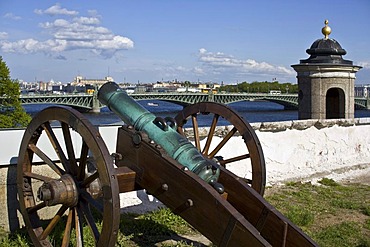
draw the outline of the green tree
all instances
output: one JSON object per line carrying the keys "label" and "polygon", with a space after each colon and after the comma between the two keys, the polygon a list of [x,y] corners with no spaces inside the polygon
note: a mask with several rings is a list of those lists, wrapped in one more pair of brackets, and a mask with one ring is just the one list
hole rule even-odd
{"label": "green tree", "polygon": [[30,122],[31,118],[24,110],[19,99],[20,94],[19,85],[18,81],[10,79],[10,73],[9,69],[6,64],[0,55],[0,128],[6,128],[25,127]]}
{"label": "green tree", "polygon": [[280,83],[277,81],[270,82],[264,81],[261,82],[255,81],[251,83],[245,82],[240,83],[236,85],[225,85],[220,87],[220,91],[231,92],[229,93],[236,92],[257,93],[268,93],[272,90],[277,90],[282,92],[280,93],[298,93],[298,84],[293,84],[288,82],[286,83]]}

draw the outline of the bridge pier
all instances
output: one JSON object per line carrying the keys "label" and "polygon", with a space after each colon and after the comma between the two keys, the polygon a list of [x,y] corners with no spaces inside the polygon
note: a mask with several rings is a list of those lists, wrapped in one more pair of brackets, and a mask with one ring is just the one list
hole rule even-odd
{"label": "bridge pier", "polygon": [[212,90],[211,89],[208,93],[208,101],[210,102],[214,102],[215,100],[214,99],[214,95]]}
{"label": "bridge pier", "polygon": [[98,90],[94,90],[93,96],[92,107],[91,112],[96,113],[100,113],[100,101],[98,100],[97,93]]}
{"label": "bridge pier", "polygon": [[370,110],[370,98],[367,98],[366,101],[366,109],[369,110]]}

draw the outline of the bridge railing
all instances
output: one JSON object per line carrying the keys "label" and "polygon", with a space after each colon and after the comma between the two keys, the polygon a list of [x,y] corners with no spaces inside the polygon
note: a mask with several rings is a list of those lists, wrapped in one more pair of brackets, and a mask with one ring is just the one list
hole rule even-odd
{"label": "bridge railing", "polygon": [[[289,94],[283,93],[279,94],[259,93],[223,93],[212,94],[197,92],[147,92],[145,93],[131,93],[130,95],[137,100],[163,100],[183,105],[206,101],[212,101],[227,104],[240,101],[263,100],[274,102],[285,106],[290,109],[293,107],[298,108],[298,94]],[[81,107],[87,109],[98,109],[103,107],[96,98],[96,95],[83,93],[74,93],[72,94],[30,94],[26,95],[22,94],[20,98],[22,104],[46,104],[48,103],[70,105],[74,107]],[[356,97],[355,100],[356,107],[368,109],[370,108],[370,98]],[[6,99],[6,97],[0,97],[0,105],[2,100]]]}

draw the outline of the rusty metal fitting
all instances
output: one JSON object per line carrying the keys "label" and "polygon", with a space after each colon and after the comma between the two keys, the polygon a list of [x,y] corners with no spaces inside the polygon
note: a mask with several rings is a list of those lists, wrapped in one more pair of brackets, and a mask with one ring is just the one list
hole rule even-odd
{"label": "rusty metal fitting", "polygon": [[78,191],[76,185],[72,176],[68,174],[64,174],[60,179],[54,180],[49,181],[44,183],[38,190],[37,194],[37,198],[42,201],[44,201],[47,206],[57,205],[58,204],[62,204],[71,207],[76,206],[78,201]]}

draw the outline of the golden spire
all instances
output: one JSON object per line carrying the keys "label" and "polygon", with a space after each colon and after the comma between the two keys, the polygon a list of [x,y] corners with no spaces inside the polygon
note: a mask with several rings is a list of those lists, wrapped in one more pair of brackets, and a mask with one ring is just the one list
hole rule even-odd
{"label": "golden spire", "polygon": [[325,41],[326,40],[328,39],[331,32],[331,29],[328,25],[328,20],[325,20],[325,27],[322,28],[322,32],[325,37]]}

